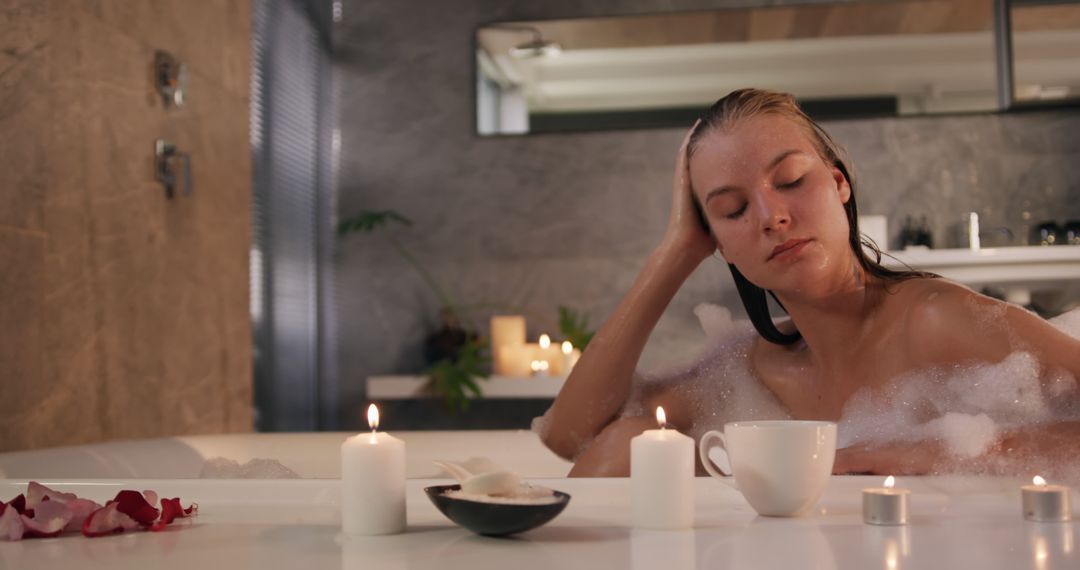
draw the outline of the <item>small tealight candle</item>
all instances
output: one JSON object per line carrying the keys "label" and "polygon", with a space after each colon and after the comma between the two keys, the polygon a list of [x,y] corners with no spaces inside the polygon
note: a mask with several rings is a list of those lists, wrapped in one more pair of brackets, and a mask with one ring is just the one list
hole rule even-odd
{"label": "small tealight candle", "polygon": [[1048,485],[1041,476],[1036,475],[1031,485],[1022,486],[1022,501],[1023,515],[1026,520],[1038,522],[1067,522],[1071,520],[1070,488],[1066,486],[1060,485]]}
{"label": "small tealight candle", "polygon": [[342,530],[347,535],[383,535],[403,532],[406,527],[406,455],[404,442],[385,433],[377,432],[379,421],[378,408],[373,404],[368,407],[368,421],[372,431],[368,434],[361,434],[348,438],[341,446],[342,489],[341,501]]}
{"label": "small tealight candle", "polygon": [[694,509],[693,493],[694,471],[694,439],[666,427],[666,416],[662,407],[657,407],[656,414],[659,429],[646,431],[631,440],[631,484],[633,525],[642,529],[684,529],[693,527]]}
{"label": "small tealight candle", "polygon": [[894,488],[895,478],[891,475],[885,479],[884,487],[863,489],[863,517],[865,523],[875,525],[905,525],[908,521],[908,498],[911,492],[907,489]]}

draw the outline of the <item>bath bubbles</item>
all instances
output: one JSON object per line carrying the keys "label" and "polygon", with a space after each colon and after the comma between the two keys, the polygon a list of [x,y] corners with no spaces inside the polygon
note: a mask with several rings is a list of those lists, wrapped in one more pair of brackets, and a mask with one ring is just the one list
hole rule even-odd
{"label": "bath bubbles", "polygon": [[[1046,369],[1029,347],[1008,330],[1013,352],[997,363],[967,362],[912,371],[879,385],[859,389],[845,403],[838,425],[838,448],[864,446],[869,448],[897,443],[916,445],[929,441],[939,443],[947,458],[938,471],[1028,475],[1040,465],[1047,471],[1080,477],[1080,458],[1047,458],[1047,451],[1004,449],[1011,453],[988,454],[995,446],[1020,430],[1039,425],[1041,435],[1048,425],[1080,421],[1080,385],[1067,370]],[[704,304],[694,308],[707,340],[705,349],[690,365],[662,372],[635,375],[631,392],[621,411],[622,416],[652,416],[650,397],[661,392],[686,408],[693,417],[676,423],[697,440],[706,430],[721,429],[726,422],[791,418],[790,412],[752,373],[749,355],[757,334],[749,321],[734,320],[726,307]],[[1000,303],[989,304],[972,299],[971,308],[984,330],[1003,330],[1007,305]],[[1054,326],[1074,338],[1080,338],[1080,308],[1048,321]],[[541,431],[548,427],[543,417],[534,421],[534,430]],[[1052,436],[1066,443],[1071,436],[1064,433]],[[591,441],[581,440],[579,449],[585,449]]]}
{"label": "bath bubbles", "polygon": [[657,373],[636,375],[632,392],[621,412],[622,416],[651,416],[654,411],[647,409],[649,395],[661,391],[684,404],[693,416],[690,422],[683,421],[687,435],[699,439],[706,431],[723,428],[725,422],[790,418],[790,414],[774,395],[752,375],[749,355],[757,334],[749,321],[735,321],[727,308],[711,304],[700,304],[694,309],[707,338],[706,348],[691,365]]}
{"label": "bath bubbles", "polygon": [[277,460],[264,458],[254,458],[242,464],[234,460],[222,457],[213,457],[205,460],[199,478],[224,479],[291,479],[301,477],[297,473]]}
{"label": "bath bubbles", "polygon": [[[900,376],[879,387],[861,389],[849,399],[843,410],[838,433],[838,448],[859,445],[871,447],[900,442],[937,441],[948,455],[942,471],[979,471],[1018,474],[1026,469],[1023,454],[1015,456],[1009,463],[987,457],[982,463],[969,461],[984,455],[1005,436],[1032,426],[1080,420],[1077,380],[1065,370],[1046,369],[1033,354],[1025,350],[1016,350],[998,363],[972,362],[917,370]],[[1080,337],[1080,309],[1051,320],[1051,324],[1074,337]],[[1067,466],[1059,462],[1058,469],[1068,471]]]}

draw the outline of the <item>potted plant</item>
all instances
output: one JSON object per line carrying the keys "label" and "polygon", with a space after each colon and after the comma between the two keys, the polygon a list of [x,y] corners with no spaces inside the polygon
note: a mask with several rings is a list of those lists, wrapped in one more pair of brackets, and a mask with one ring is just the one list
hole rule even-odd
{"label": "potted plant", "polygon": [[[428,367],[425,374],[429,377],[429,388],[432,394],[441,397],[449,411],[454,412],[468,408],[469,394],[483,396],[478,380],[487,380],[486,370],[491,365],[486,341],[473,331],[469,331],[462,326],[460,308],[448,291],[437,281],[432,273],[390,232],[382,232],[388,244],[414,269],[438,300],[440,307],[440,327],[425,339],[424,352]],[[355,216],[342,220],[338,226],[338,234],[342,236],[355,232],[371,234],[380,229],[394,224],[406,227],[412,227],[412,220],[393,210],[363,210]]]}

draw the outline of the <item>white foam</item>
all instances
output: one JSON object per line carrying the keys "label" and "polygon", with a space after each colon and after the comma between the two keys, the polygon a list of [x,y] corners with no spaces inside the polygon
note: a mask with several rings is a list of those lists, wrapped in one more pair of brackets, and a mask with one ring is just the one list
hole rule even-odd
{"label": "white foam", "polygon": [[[964,363],[915,371],[901,376],[878,388],[858,390],[846,403],[839,422],[838,447],[935,440],[942,443],[947,453],[959,460],[970,460],[986,453],[1003,433],[1025,426],[1051,422],[1080,421],[1080,388],[1075,377],[1063,370],[1046,370],[1026,346],[1009,331],[1014,352],[998,363]],[[749,321],[735,321],[726,307],[702,305],[694,309],[708,340],[708,347],[692,365],[660,373],[635,375],[632,391],[622,410],[622,416],[652,415],[645,407],[646,395],[659,388],[670,392],[691,404],[692,422],[687,434],[698,439],[706,430],[721,429],[725,422],[758,419],[790,419],[789,411],[751,374],[749,352],[757,335]],[[1005,303],[973,303],[971,307],[982,327],[1000,330],[1004,325]],[[1071,336],[1080,338],[1080,308],[1050,320],[1051,324]],[[1022,453],[1010,465],[994,464],[995,471],[1024,471]],[[537,432],[547,427],[541,417],[532,424]],[[955,465],[970,467],[973,463],[958,461]],[[582,440],[581,450],[591,442]],[[1080,457],[1075,466],[1080,474]]]}
{"label": "white foam", "polygon": [[299,478],[299,475],[276,459],[254,458],[243,464],[231,459],[220,457],[213,457],[205,460],[199,478],[228,479],[284,479]]}

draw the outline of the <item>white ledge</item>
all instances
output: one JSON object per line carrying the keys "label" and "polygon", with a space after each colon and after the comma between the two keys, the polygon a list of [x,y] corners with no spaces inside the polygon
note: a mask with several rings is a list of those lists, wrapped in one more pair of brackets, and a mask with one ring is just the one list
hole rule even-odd
{"label": "white ledge", "polygon": [[1066,285],[1070,282],[1080,280],[1080,246],[1033,246],[1021,247],[986,248],[977,250],[963,249],[913,249],[885,252],[882,259],[884,266],[895,269],[902,269],[907,265],[914,269],[930,271],[952,280],[969,285],[985,285],[989,284],[1041,286]]}
{"label": "white ledge", "polygon": [[[491,399],[553,399],[561,389],[566,377],[556,376],[519,378],[518,377],[493,376],[477,381],[484,398]],[[429,378],[425,376],[374,376],[367,379],[367,397],[372,400],[389,400],[418,399],[432,397],[424,391]]]}

